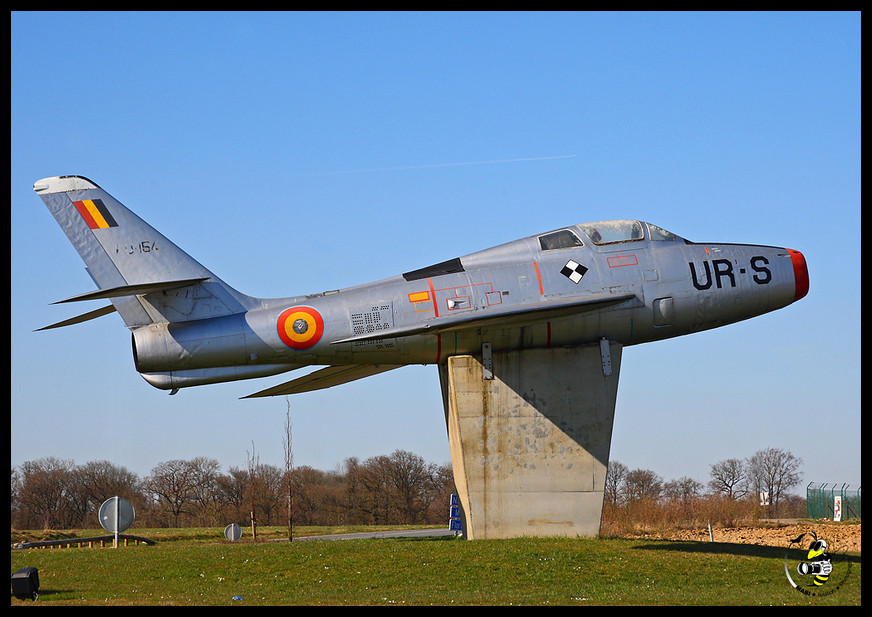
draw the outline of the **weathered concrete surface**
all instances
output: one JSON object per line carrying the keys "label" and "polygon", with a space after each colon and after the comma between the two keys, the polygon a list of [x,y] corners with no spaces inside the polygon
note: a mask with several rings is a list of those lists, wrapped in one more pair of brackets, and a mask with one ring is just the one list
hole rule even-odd
{"label": "weathered concrete surface", "polygon": [[493,352],[493,380],[482,379],[482,364],[472,356],[449,357],[445,397],[449,438],[455,480],[465,519],[464,535],[469,539],[533,536],[595,536],[599,534],[605,476],[608,459],[622,346],[610,345],[612,375],[604,376],[600,346]]}

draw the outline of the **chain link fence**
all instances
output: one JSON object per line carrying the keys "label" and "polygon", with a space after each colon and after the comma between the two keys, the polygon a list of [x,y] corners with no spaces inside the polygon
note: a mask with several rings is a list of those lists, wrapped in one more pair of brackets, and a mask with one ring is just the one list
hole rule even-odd
{"label": "chain link fence", "polygon": [[806,497],[806,516],[809,518],[834,520],[836,517],[843,521],[849,519],[861,519],[861,487],[852,488],[849,484],[828,483],[820,484],[812,482],[807,486]]}

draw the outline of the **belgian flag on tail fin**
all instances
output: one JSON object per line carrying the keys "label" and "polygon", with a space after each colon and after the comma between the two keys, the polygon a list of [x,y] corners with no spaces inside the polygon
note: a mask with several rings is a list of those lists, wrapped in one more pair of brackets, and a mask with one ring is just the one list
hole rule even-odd
{"label": "belgian flag on tail fin", "polygon": [[119,226],[104,204],[100,199],[73,201],[76,208],[88,225],[90,229],[101,229]]}

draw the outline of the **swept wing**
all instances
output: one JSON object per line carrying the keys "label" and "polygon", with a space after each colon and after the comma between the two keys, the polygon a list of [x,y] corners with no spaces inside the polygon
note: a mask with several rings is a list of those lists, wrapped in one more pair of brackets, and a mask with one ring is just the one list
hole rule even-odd
{"label": "swept wing", "polygon": [[242,398],[254,398],[281,395],[287,395],[318,390],[346,383],[398,368],[403,365],[336,365],[321,369],[307,375],[247,396]]}

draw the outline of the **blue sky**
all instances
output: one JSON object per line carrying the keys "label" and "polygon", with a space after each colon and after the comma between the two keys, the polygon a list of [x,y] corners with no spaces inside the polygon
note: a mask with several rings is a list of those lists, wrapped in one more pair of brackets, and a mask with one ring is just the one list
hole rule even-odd
{"label": "blue sky", "polygon": [[[251,296],[274,297],[316,292],[375,280],[564,225],[614,218],[645,219],[691,240],[769,244],[801,250],[809,263],[811,289],[806,299],[779,311],[721,329],[624,349],[611,458],[633,468],[651,469],[667,480],[688,476],[706,482],[711,464],[778,446],[803,459],[804,481],[860,484],[860,15],[849,13],[11,13],[11,465],[49,456],[81,462],[107,459],[144,476],[161,461],[207,456],[241,468],[253,447],[263,462],[281,466],[285,398],[239,400],[288,376],[187,389],[172,397],[148,385],[133,369],[129,334],[116,314],[56,331],[32,331],[94,307],[49,304],[94,288],[80,260],[32,188],[36,179],[78,173],[91,178],[227,282]],[[334,389],[291,397],[295,464],[335,470],[346,459],[409,450],[436,464],[450,461],[436,367],[413,366]]]}

